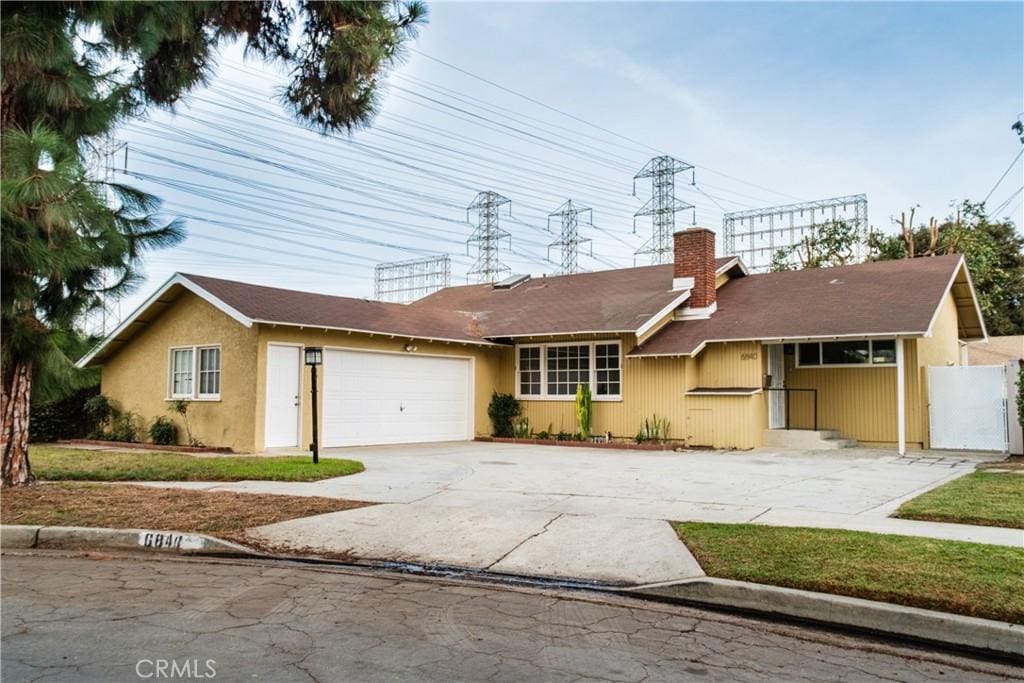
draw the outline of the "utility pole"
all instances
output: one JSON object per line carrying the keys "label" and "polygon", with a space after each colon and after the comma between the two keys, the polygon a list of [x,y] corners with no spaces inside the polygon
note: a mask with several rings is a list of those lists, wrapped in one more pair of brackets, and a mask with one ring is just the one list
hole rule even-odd
{"label": "utility pole", "polygon": [[548,229],[550,233],[551,219],[557,216],[560,220],[561,230],[559,239],[548,246],[548,257],[550,261],[550,252],[553,247],[560,248],[561,252],[560,273],[565,274],[571,274],[579,272],[578,259],[580,245],[584,243],[591,243],[590,252],[592,257],[592,240],[588,238],[581,238],[579,234],[580,214],[587,214],[586,225],[592,225],[592,209],[575,205],[570,198],[554,212],[548,215]]}
{"label": "utility pole", "polygon": [[499,252],[500,241],[507,238],[511,250],[511,234],[499,227],[499,213],[502,206],[509,205],[508,215],[511,215],[511,200],[497,193],[490,191],[483,191],[478,193],[467,209],[467,222],[471,222],[468,214],[475,211],[477,215],[476,227],[467,242],[467,256],[474,244],[476,246],[477,256],[473,266],[467,274],[467,278],[475,276],[479,283],[492,283],[498,281],[502,275],[510,273],[511,269],[500,261]]}
{"label": "utility pole", "polygon": [[634,233],[636,217],[651,216],[653,226],[652,237],[643,244],[634,254],[634,262],[638,256],[650,255],[652,264],[671,263],[673,250],[673,235],[675,231],[675,213],[682,210],[693,210],[693,224],[695,224],[695,206],[675,198],[675,174],[687,171],[691,171],[691,186],[695,181],[693,165],[678,160],[670,156],[665,155],[653,158],[633,177],[633,194],[636,195],[636,179],[652,178],[652,197],[634,215]]}

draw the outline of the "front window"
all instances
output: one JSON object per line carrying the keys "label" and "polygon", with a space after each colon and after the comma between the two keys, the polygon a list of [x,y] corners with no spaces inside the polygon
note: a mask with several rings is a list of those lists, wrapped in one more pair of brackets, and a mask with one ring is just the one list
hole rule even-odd
{"label": "front window", "polygon": [[192,346],[171,349],[169,375],[170,398],[179,399],[219,399],[221,384],[221,350],[219,346]]}
{"label": "front window", "polygon": [[619,343],[595,344],[596,390],[596,396],[618,396],[621,392],[621,373],[619,347]]}
{"label": "front window", "polygon": [[574,344],[525,345],[517,347],[517,387],[519,398],[529,398],[571,400],[580,385],[588,386],[595,399],[618,399],[621,394],[622,383],[621,346],[618,341]]}
{"label": "front window", "polygon": [[177,349],[172,352],[172,397],[180,398],[192,396],[193,379],[193,349]]}
{"label": "front window", "polygon": [[542,392],[541,347],[520,347],[518,359],[519,385],[520,394],[524,396],[539,396]]}
{"label": "front window", "polygon": [[219,396],[220,392],[220,349],[216,347],[199,349],[199,389],[198,396],[203,397],[210,397]]}
{"label": "front window", "polygon": [[580,345],[578,346],[553,346],[547,348],[547,391],[549,395],[563,396],[575,394],[579,385],[584,384],[589,385],[590,379],[590,345]]}
{"label": "front window", "polygon": [[812,342],[798,344],[797,357],[797,366],[804,367],[874,365],[894,365],[896,361],[895,340],[871,340]]}

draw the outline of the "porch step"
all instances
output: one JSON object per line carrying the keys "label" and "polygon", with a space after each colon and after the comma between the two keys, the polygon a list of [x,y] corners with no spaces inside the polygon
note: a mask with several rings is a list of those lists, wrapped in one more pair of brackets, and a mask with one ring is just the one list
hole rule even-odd
{"label": "porch step", "polygon": [[837,449],[855,447],[857,442],[851,439],[842,438],[837,430],[799,430],[769,429],[764,431],[763,443],[766,447],[814,450]]}

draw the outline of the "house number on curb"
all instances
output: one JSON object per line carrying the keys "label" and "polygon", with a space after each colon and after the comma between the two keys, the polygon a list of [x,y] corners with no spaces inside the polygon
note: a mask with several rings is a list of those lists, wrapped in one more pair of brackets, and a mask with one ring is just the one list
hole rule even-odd
{"label": "house number on curb", "polygon": [[138,541],[138,545],[150,549],[192,550],[201,549],[204,544],[204,539],[198,536],[150,531],[143,531],[139,533]]}

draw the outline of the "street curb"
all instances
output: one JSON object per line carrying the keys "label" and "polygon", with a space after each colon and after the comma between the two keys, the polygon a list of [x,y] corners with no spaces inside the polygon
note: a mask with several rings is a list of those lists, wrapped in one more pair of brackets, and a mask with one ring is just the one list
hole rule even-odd
{"label": "street curb", "polygon": [[1024,625],[1014,624],[850,597],[709,577],[702,577],[629,588],[620,592],[635,597],[676,603],[724,608],[741,612],[779,617],[847,628],[883,635],[900,637],[1024,661]]}
{"label": "street curb", "polygon": [[237,544],[206,535],[145,529],[115,529],[76,527],[1,525],[0,530],[0,549],[108,549],[137,550],[190,555],[212,555],[223,556],[264,557],[261,553]]}

